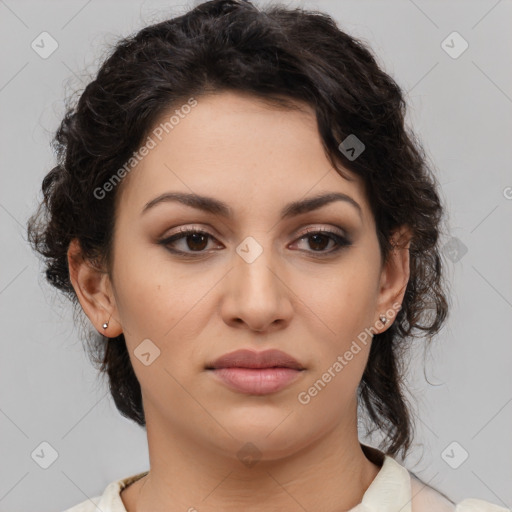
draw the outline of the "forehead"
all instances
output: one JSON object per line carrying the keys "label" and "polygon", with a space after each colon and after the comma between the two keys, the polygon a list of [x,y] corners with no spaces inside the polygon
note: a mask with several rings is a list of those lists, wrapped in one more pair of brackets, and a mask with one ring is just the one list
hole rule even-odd
{"label": "forehead", "polygon": [[195,106],[185,109],[177,105],[162,115],[149,135],[153,146],[123,181],[121,203],[141,210],[148,201],[165,192],[179,191],[217,197],[232,205],[234,209],[247,210],[284,203],[322,192],[339,192],[350,194],[362,207],[365,200],[362,179],[347,170],[353,181],[346,180],[334,169],[326,154],[318,131],[315,113],[308,105],[296,102],[293,109],[272,105],[253,96],[234,92],[223,92],[197,98]]}

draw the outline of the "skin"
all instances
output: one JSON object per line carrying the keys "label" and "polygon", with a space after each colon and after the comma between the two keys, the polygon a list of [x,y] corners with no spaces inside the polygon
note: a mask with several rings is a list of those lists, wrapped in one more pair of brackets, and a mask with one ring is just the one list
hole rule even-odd
{"label": "skin", "polygon": [[[296,397],[320,378],[366,327],[380,333],[394,322],[392,317],[384,327],[378,317],[402,301],[409,275],[409,231],[405,226],[394,234],[398,245],[385,265],[381,260],[375,225],[362,181],[356,176],[349,182],[333,168],[324,152],[312,109],[302,104],[302,110],[278,109],[242,93],[225,92],[198,98],[198,103],[122,181],[117,211],[112,274],[102,272],[81,257],[79,244],[73,241],[68,252],[71,280],[84,311],[98,331],[112,338],[124,332],[134,370],[142,388],[150,461],[150,474],[125,489],[121,495],[128,512],[198,510],[202,512],[225,511],[342,511],[356,506],[380,469],[364,456],[357,435],[357,390],[369,354],[370,342],[305,406]],[[241,394],[214,380],[204,366],[223,354],[242,348],[261,350],[275,347],[290,354],[306,368],[297,380],[279,392],[262,396]],[[226,202],[235,213],[231,220],[174,202],[161,203],[141,215],[142,207],[160,194],[172,191],[206,195]],[[359,203],[362,213],[346,201],[336,201],[311,212],[280,221],[279,213],[286,204],[324,192],[342,192]],[[197,255],[187,260],[171,253],[157,241],[176,233],[179,227],[202,228],[214,237],[201,244],[187,237],[174,243],[174,248]],[[348,232],[352,244],[328,255],[337,245],[327,237],[316,241],[303,233],[314,228]],[[254,262],[248,264],[235,250],[248,235],[254,238],[264,251]],[[161,350],[160,356],[146,367],[133,353],[144,339],[149,339]],[[250,468],[236,455],[248,441],[258,447],[261,459]],[[101,325],[110,318],[107,331]]]}

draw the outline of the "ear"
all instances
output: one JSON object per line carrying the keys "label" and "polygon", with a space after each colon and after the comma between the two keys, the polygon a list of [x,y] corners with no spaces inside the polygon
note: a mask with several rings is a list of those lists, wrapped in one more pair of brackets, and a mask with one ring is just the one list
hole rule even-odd
{"label": "ear", "polygon": [[[379,294],[377,305],[375,324],[379,329],[378,333],[385,331],[393,322],[401,306],[410,275],[410,259],[409,250],[412,237],[412,230],[406,225],[402,225],[393,232],[390,240],[393,247],[389,254],[388,259],[384,264],[381,274]],[[380,316],[385,316],[388,320],[385,324],[379,321]]]}
{"label": "ear", "polygon": [[[118,318],[118,314],[110,279],[107,272],[94,266],[90,261],[84,259],[80,244],[78,239],[73,239],[70,243],[67,254],[70,279],[83,310],[91,322],[100,333],[108,337],[115,337],[121,334],[123,330]],[[104,330],[103,325],[107,321],[108,327]]]}

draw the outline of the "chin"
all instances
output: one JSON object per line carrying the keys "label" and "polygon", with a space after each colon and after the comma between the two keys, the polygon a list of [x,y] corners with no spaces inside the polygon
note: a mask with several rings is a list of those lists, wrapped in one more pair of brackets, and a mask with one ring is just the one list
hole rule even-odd
{"label": "chin", "polygon": [[231,418],[224,418],[221,424],[231,436],[224,436],[216,442],[210,437],[206,440],[211,444],[217,444],[224,455],[228,452],[232,452],[239,458],[245,455],[269,461],[285,458],[301,450],[311,443],[315,438],[314,434],[305,429],[303,424],[301,428],[293,421],[294,413],[290,414],[288,418],[289,411],[284,413],[282,409],[280,414],[261,415],[248,420],[247,417]]}

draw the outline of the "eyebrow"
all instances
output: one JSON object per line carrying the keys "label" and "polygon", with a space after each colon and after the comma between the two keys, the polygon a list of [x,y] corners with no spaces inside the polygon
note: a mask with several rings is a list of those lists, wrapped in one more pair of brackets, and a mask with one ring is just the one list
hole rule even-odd
{"label": "eyebrow", "polygon": [[[198,195],[193,193],[169,192],[161,195],[146,203],[141,213],[143,214],[160,203],[175,202],[209,213],[221,216],[228,219],[233,219],[234,216],[232,208],[224,202],[211,197]],[[337,201],[342,201],[352,205],[357,210],[360,217],[362,218],[362,208],[353,198],[343,193],[325,193],[297,201],[291,202],[283,208],[280,215],[282,220],[310,212]]]}

